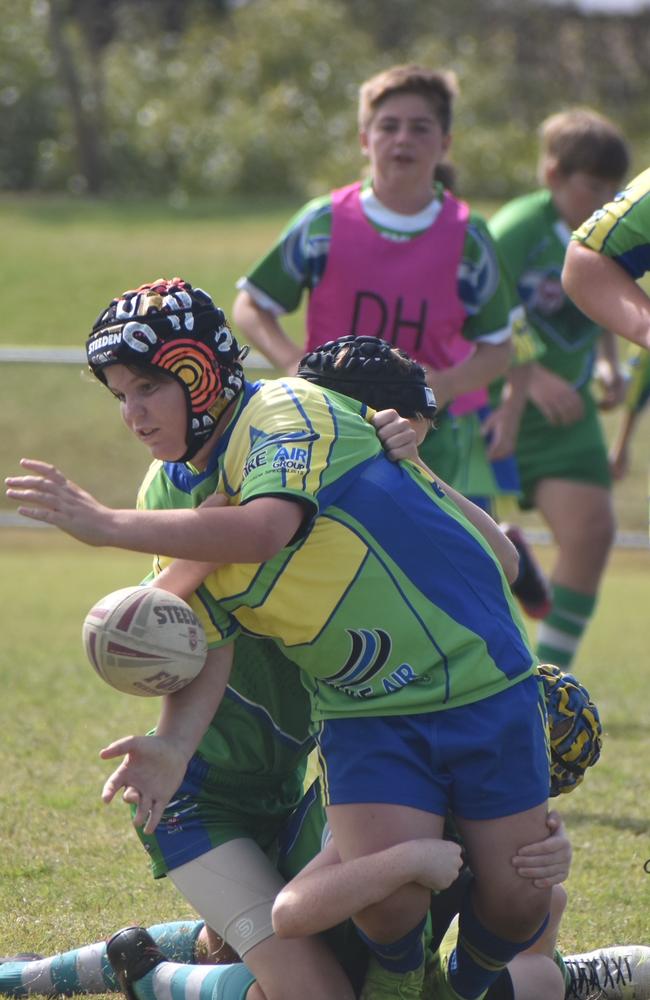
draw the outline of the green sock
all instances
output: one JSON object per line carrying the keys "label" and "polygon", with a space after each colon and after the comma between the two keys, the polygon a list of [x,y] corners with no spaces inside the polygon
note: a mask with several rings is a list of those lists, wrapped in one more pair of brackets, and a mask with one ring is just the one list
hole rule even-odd
{"label": "green sock", "polygon": [[552,608],[548,616],[540,623],[537,635],[537,654],[541,662],[554,664],[563,670],[569,667],[575,655],[584,632],[593,614],[596,603],[596,596],[583,594],[558,584],[552,584]]}
{"label": "green sock", "polygon": [[561,953],[558,949],[554,949],[553,960],[560,970],[563,976],[565,984],[565,989],[567,994],[571,984],[571,976]]}

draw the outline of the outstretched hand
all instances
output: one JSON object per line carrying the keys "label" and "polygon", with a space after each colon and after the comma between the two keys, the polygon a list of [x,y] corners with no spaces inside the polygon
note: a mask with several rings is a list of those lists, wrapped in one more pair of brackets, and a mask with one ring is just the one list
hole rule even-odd
{"label": "outstretched hand", "polygon": [[122,797],[125,802],[137,806],[132,822],[137,826],[143,826],[145,834],[153,833],[166,807],[181,783],[187,766],[187,758],[172,742],[156,735],[144,736],[130,736],[119,739],[100,751],[100,758],[111,759],[125,754],[123,761],[105,782],[102,792],[102,800],[108,805],[120,789],[124,789]]}
{"label": "outstretched hand", "polygon": [[106,531],[109,508],[102,505],[90,494],[69,479],[57,468],[47,463],[31,459],[21,459],[20,466],[32,474],[5,478],[7,498],[21,502],[17,512],[25,517],[55,526],[86,544],[95,545],[108,544]]}
{"label": "outstretched hand", "polygon": [[520,876],[531,879],[536,888],[546,888],[565,881],[569,873],[572,854],[571,844],[566,834],[563,822],[558,812],[552,809],[547,816],[548,837],[543,841],[522,847],[511,861]]}

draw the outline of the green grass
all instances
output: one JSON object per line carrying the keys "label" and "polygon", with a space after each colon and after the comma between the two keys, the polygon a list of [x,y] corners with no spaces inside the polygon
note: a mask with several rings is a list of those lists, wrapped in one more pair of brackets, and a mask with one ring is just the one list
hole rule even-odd
{"label": "green grass", "polygon": [[[0,196],[0,228],[12,236],[3,244],[2,263],[5,288],[11,289],[0,329],[0,345],[35,345],[82,346],[96,316],[115,294],[157,277],[179,275],[210,292],[217,303],[229,314],[235,294],[235,282],[273,241],[298,205],[282,203],[200,201],[178,211],[162,201],[140,202],[98,202],[48,198]],[[299,316],[289,322],[289,329],[299,331]]]}
{"label": "green grass", "polygon": [[[132,830],[126,808],[120,801],[106,808],[98,797],[110,765],[98,759],[99,748],[118,736],[145,731],[156,720],[157,700],[131,698],[114,692],[95,677],[82,652],[79,627],[87,608],[103,593],[138,580],[148,568],[148,558],[107,550],[88,549],[47,529],[0,532],[3,571],[0,592],[4,626],[0,662],[4,691],[0,704],[0,940],[2,953],[18,950],[52,951],[100,938],[128,922],[146,923],[192,915],[167,880],[155,882],[149,876],[146,858]],[[650,820],[647,803],[650,733],[643,693],[647,679],[644,609],[648,602],[647,557],[643,552],[616,551],[606,579],[600,610],[574,667],[600,706],[606,734],[602,759],[575,793],[558,801],[574,842],[574,866],[568,886],[570,901],[561,942],[570,952],[616,942],[645,942],[650,901],[650,876],[643,873],[643,864],[650,856]]]}

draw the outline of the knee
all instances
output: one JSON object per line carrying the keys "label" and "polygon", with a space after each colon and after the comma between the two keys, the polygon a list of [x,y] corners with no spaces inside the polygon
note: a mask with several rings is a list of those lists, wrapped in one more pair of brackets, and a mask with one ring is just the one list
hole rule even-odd
{"label": "knee", "polygon": [[513,942],[528,942],[537,934],[549,913],[551,898],[551,890],[536,889],[532,884],[525,883],[514,892],[504,894],[501,898],[497,912],[493,912],[487,925],[497,935]]}
{"label": "knee", "polygon": [[363,932],[373,941],[379,944],[388,944],[400,939],[427,916],[430,898],[430,891],[420,886],[410,885],[355,915],[354,921]]}

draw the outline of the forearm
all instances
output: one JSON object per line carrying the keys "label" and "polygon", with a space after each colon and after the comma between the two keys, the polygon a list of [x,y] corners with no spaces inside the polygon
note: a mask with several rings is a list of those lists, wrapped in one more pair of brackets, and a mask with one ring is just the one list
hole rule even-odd
{"label": "forearm", "polygon": [[166,567],[150,582],[150,586],[168,591],[185,600],[189,598],[212,572],[216,569],[219,564],[213,563],[198,562],[186,560],[175,560],[170,565]]}
{"label": "forearm", "polygon": [[529,388],[533,372],[532,362],[512,367],[509,371],[503,388],[501,406],[507,411],[509,419],[515,422],[518,428],[527,400]]}
{"label": "forearm", "polygon": [[174,694],[166,696],[162,699],[161,713],[156,728],[156,735],[174,744],[178,751],[183,754],[188,761],[198,746],[223,698],[230,674],[234,647],[230,645],[208,651],[206,662],[200,674],[188,685]]}
{"label": "forearm", "polygon": [[325,867],[318,867],[300,875],[281,890],[276,899],[273,909],[273,928],[278,937],[299,937],[321,932],[342,922],[365,908],[381,901],[404,885],[416,880],[418,874],[413,855],[412,842],[405,842],[376,853],[345,862],[329,864]]}
{"label": "forearm", "polygon": [[139,552],[164,555],[172,558],[214,563],[262,563],[271,558],[287,545],[300,526],[304,515],[304,508],[297,502],[270,497],[263,497],[239,507],[141,511],[131,510],[110,510],[104,519],[102,535],[98,544]]}
{"label": "forearm", "polygon": [[600,339],[599,346],[599,356],[606,361],[614,370],[618,370],[619,361],[618,344],[616,336],[608,329],[603,329]]}
{"label": "forearm", "polygon": [[512,355],[512,343],[509,339],[501,344],[493,344],[482,342],[477,343],[473,352],[459,364],[439,372],[427,370],[427,380],[442,407],[462,395],[488,385],[507,371]]}
{"label": "forearm", "polygon": [[276,368],[286,371],[295,368],[303,353],[301,348],[296,345],[286,333],[277,319],[271,312],[258,306],[248,292],[242,291],[238,295],[233,306],[233,320],[248,342],[259,350]]}
{"label": "forearm", "polygon": [[563,287],[572,300],[584,313],[601,326],[620,336],[646,348],[650,347],[650,299],[631,276],[613,260],[572,240],[568,248],[562,274]]}
{"label": "forearm", "polygon": [[639,417],[639,411],[631,410],[626,410],[624,413],[612,446],[612,453],[617,454],[628,449]]}

